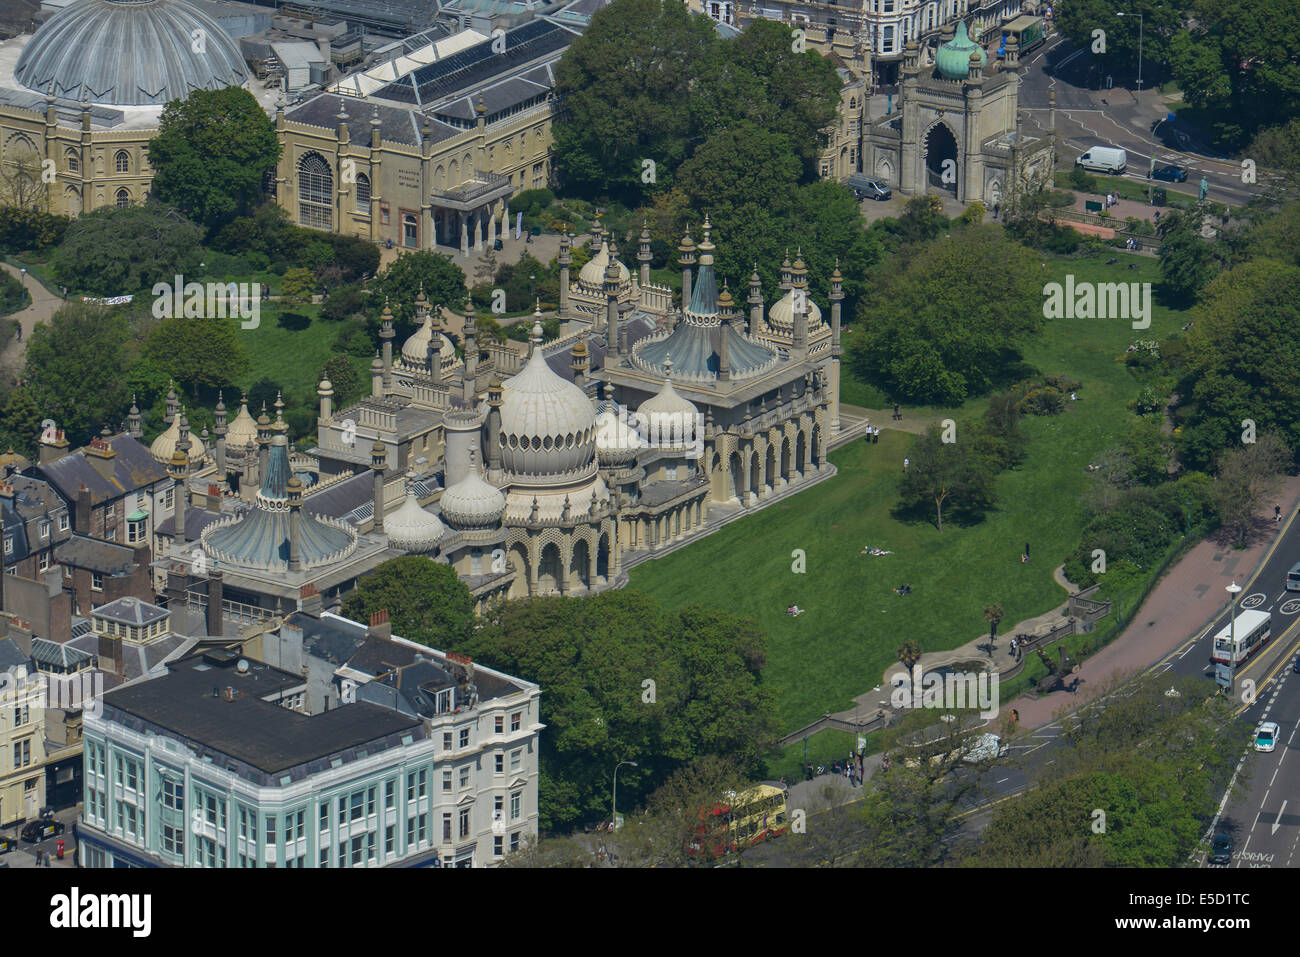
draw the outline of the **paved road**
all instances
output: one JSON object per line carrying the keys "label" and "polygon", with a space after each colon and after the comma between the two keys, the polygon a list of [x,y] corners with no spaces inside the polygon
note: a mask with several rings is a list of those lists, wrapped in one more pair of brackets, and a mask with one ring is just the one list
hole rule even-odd
{"label": "paved road", "polygon": [[1158,164],[1173,163],[1189,168],[1188,182],[1181,184],[1158,183],[1171,190],[1195,194],[1202,175],[1209,181],[1208,199],[1243,205],[1262,190],[1260,186],[1241,183],[1241,162],[1168,148],[1152,133],[1152,126],[1170,112],[1169,104],[1156,90],[1146,89],[1139,94],[1122,88],[1089,90],[1089,82],[1095,83],[1099,64],[1090,50],[1076,50],[1068,40],[1055,38],[1029,58],[1028,69],[1024,71],[1020,97],[1021,108],[1044,128],[1049,122],[1049,92],[1056,93],[1056,129],[1061,138],[1059,149],[1062,168],[1072,168],[1074,158],[1092,145],[1116,145],[1128,151],[1128,178],[1146,185],[1150,160],[1154,157]]}

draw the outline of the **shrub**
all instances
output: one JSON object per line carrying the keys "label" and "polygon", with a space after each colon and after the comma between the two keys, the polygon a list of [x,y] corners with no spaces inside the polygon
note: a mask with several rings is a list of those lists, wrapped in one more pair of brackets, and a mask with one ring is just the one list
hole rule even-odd
{"label": "shrub", "polygon": [[1078,191],[1088,193],[1094,194],[1098,192],[1098,185],[1095,176],[1089,173],[1081,167],[1076,167],[1071,172],[1068,178],[1071,185]]}
{"label": "shrub", "polygon": [[1049,190],[1046,194],[1046,201],[1049,206],[1057,208],[1064,208],[1072,206],[1076,200],[1076,196],[1073,192],[1062,190]]}
{"label": "shrub", "polygon": [[1044,415],[1058,414],[1064,411],[1066,403],[1065,395],[1059,390],[1051,386],[1045,386],[1033,388],[1024,395],[1019,404],[1020,411],[1025,414]]}

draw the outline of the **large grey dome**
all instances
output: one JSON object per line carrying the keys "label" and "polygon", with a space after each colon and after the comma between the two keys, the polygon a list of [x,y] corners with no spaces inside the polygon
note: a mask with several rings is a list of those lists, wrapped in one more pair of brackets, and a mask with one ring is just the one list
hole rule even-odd
{"label": "large grey dome", "polygon": [[27,43],[15,70],[15,79],[30,89],[62,98],[125,106],[161,105],[199,89],[212,90],[244,84],[248,76],[239,48],[215,21],[183,0],[77,0],[50,18]]}

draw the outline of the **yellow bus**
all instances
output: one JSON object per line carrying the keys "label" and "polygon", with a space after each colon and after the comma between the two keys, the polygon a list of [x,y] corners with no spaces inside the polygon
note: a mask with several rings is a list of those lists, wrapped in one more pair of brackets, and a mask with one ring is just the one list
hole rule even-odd
{"label": "yellow bus", "polygon": [[760,783],[738,793],[730,791],[719,803],[699,809],[700,822],[689,839],[687,849],[688,855],[717,858],[728,852],[750,847],[774,836],[785,833],[788,828],[785,793],[781,788]]}

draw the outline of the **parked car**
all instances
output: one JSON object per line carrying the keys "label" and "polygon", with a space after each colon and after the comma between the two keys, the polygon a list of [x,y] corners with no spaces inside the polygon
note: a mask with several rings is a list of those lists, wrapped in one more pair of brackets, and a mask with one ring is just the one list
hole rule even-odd
{"label": "parked car", "polygon": [[1097,172],[1112,174],[1121,174],[1127,169],[1127,155],[1125,150],[1121,148],[1100,146],[1093,146],[1076,159],[1075,166]]}
{"label": "parked car", "polygon": [[49,837],[53,837],[63,834],[66,829],[64,823],[54,820],[40,820],[31,822],[22,827],[21,838],[25,843],[34,844]]}
{"label": "parked car", "polygon": [[1233,846],[1231,835],[1223,831],[1219,831],[1214,836],[1209,857],[1209,864],[1219,866],[1227,866],[1231,861]]}
{"label": "parked car", "polygon": [[18,841],[14,838],[4,836],[0,836],[0,854],[7,854],[18,847]]}
{"label": "parked car", "polygon": [[1300,675],[1300,656],[1298,656],[1293,663],[1293,673]]}
{"label": "parked car", "polygon": [[854,191],[855,195],[859,200],[866,198],[878,201],[882,201],[890,199],[892,195],[892,189],[887,185],[860,175],[849,176],[848,184]]}
{"label": "parked car", "polygon": [[1254,745],[1256,750],[1260,752],[1272,752],[1275,748],[1277,736],[1279,732],[1279,725],[1274,722],[1265,722],[1260,724],[1255,733]]}
{"label": "parked car", "polygon": [[1157,167],[1151,172],[1151,178],[1158,180],[1172,182],[1186,182],[1188,174],[1186,168],[1176,165],[1171,164]]}

